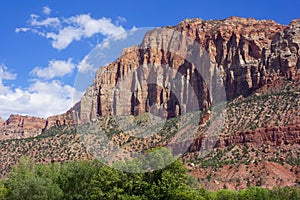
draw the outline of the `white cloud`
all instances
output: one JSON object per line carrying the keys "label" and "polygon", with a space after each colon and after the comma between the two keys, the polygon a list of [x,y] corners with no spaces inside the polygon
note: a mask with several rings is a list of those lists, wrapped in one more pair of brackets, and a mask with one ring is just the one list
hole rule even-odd
{"label": "white cloud", "polygon": [[106,18],[96,19],[91,18],[91,16],[86,14],[71,17],[66,20],[68,26],[58,30],[58,33],[52,32],[47,33],[46,38],[52,39],[52,47],[61,50],[67,48],[73,41],[77,41],[83,38],[88,38],[94,35],[99,33],[107,37],[116,39],[124,39],[127,35],[126,31],[123,27],[114,25],[111,20]]}
{"label": "white cloud", "polygon": [[17,76],[17,74],[12,73],[8,71],[8,69],[5,65],[1,64],[3,65],[0,65],[0,95],[3,94],[7,94],[9,91],[10,90],[9,87],[5,86],[3,82],[3,81],[8,80],[15,80]]}
{"label": "white cloud", "polygon": [[4,85],[1,80],[13,80],[17,76],[7,71],[7,68],[0,67],[0,115],[3,119],[7,119],[10,114],[16,113],[24,115],[36,116],[45,118],[50,116],[59,114],[63,113],[73,106],[81,97],[84,93],[76,91],[76,89],[69,85],[65,85],[57,80],[47,81],[34,80],[29,87],[24,89],[20,88],[13,89],[11,85]]}
{"label": "white cloud", "polygon": [[47,6],[44,6],[43,8],[43,12],[45,15],[49,15],[51,13],[51,9]]}
{"label": "white cloud", "polygon": [[30,15],[30,19],[28,23],[30,27],[20,28],[16,28],[16,32],[25,32],[29,30],[36,34],[51,40],[52,46],[54,48],[60,50],[67,48],[72,42],[81,40],[85,38],[89,38],[97,34],[101,34],[107,38],[111,38],[115,40],[125,39],[127,36],[127,32],[119,23],[125,22],[127,20],[125,18],[119,17],[114,24],[111,19],[105,17],[97,19],[93,18],[88,14],[84,14],[68,17],[70,18],[64,18],[50,17],[48,16],[51,12],[51,10],[48,6],[43,8],[43,13],[47,15],[46,19],[40,19],[40,15],[32,14]]}
{"label": "white cloud", "polygon": [[96,46],[101,50],[106,49],[110,47],[110,40],[107,39],[105,40],[101,43]]}
{"label": "white cloud", "polygon": [[79,26],[79,30],[80,28],[84,37],[90,37],[96,33],[100,33],[106,36],[110,36],[116,38],[126,38],[126,31],[123,27],[119,26],[117,26],[110,21],[112,20],[107,18],[95,19],[91,18],[91,16],[87,14],[83,14],[73,17],[69,18],[69,21],[73,23],[75,26]]}
{"label": "white cloud", "polygon": [[46,38],[48,38],[52,39],[52,47],[56,49],[61,50],[67,48],[73,41],[77,41],[81,39],[82,35],[81,31],[80,30],[70,26],[69,26],[59,30],[58,34],[52,32],[48,33],[47,32]]}
{"label": "white cloud", "polygon": [[56,77],[61,77],[72,73],[75,67],[75,64],[72,63],[72,59],[68,59],[67,61],[59,60],[53,60],[49,61],[48,67],[44,68],[40,68],[38,67],[34,68],[31,72],[31,74],[36,76],[40,78],[48,79],[52,79]]}
{"label": "white cloud", "polygon": [[60,23],[60,20],[57,18],[56,17],[54,18],[49,17],[43,20],[38,21],[39,17],[39,16],[35,14],[31,14],[30,17],[31,17],[30,24],[32,26],[39,26],[54,27],[58,27]]}
{"label": "white cloud", "polygon": [[26,32],[30,30],[30,28],[20,27],[22,28],[16,28],[15,31],[17,33],[22,32]]}
{"label": "white cloud", "polygon": [[83,60],[79,63],[77,67],[78,71],[78,72],[82,73],[86,73],[90,71],[95,72],[96,70],[88,61],[88,56],[89,55],[85,56]]}
{"label": "white cloud", "polygon": [[116,23],[118,26],[121,22],[122,23],[126,22],[126,19],[123,17],[119,16],[117,19]]}
{"label": "white cloud", "polygon": [[2,80],[15,80],[17,76],[17,74],[12,73],[8,71],[8,69],[5,65],[1,64],[0,67],[0,82],[2,82]]}

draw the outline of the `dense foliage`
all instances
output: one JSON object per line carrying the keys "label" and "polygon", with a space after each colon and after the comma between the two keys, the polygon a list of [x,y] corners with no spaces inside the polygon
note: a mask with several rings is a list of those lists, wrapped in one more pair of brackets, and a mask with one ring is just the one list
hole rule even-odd
{"label": "dense foliage", "polygon": [[[247,189],[238,191],[222,190],[215,192],[211,192],[199,187],[187,174],[186,170],[181,161],[176,161],[162,170],[144,173],[126,173],[104,165],[100,162],[96,160],[92,161],[76,161],[61,163],[51,163],[46,165],[34,164],[32,160],[28,158],[22,158],[19,162],[18,166],[10,173],[8,179],[0,181],[0,199],[26,200],[45,199],[128,199],[149,199],[153,200],[158,199],[172,199],[177,200],[191,199],[195,200],[210,199],[274,199],[282,200],[287,199],[300,199],[300,190],[297,188],[278,188],[271,190],[255,187],[251,187]],[[130,162],[128,166],[133,167],[141,163],[135,162]],[[164,155],[160,155],[165,158],[165,152]]]}

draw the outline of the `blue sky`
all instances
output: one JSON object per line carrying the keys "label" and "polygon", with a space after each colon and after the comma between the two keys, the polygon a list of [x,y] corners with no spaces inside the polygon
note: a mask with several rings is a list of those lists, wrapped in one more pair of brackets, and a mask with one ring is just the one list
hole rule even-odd
{"label": "blue sky", "polygon": [[[116,58],[122,48],[139,42],[144,34],[149,28],[170,25],[175,25],[185,18],[222,19],[232,16],[251,17],[258,19],[272,19],[283,24],[288,24],[292,19],[299,18],[300,1],[264,1],[260,0],[246,1],[231,0],[223,1],[162,1],[133,1],[67,0],[62,1],[26,0],[28,1],[2,0],[0,8],[0,45],[0,116],[5,119],[12,113],[45,117],[63,112],[70,108],[79,97],[86,86],[76,87],[75,80],[85,79],[87,74],[91,77],[97,68]],[[98,67],[89,63],[90,53],[94,48],[109,56],[100,60]]]}

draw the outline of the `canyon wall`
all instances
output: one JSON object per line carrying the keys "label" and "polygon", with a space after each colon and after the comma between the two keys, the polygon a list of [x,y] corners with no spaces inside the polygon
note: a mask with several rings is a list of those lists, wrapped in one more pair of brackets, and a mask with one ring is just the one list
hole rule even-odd
{"label": "canyon wall", "polygon": [[[234,17],[223,20],[214,20],[188,19],[181,22],[176,26],[154,29],[146,34],[141,45],[125,49],[120,57],[114,62],[105,67],[99,69],[92,85],[87,90],[80,103],[79,120],[88,121],[102,115],[138,115],[144,112],[148,112],[165,117],[172,117],[185,112],[200,109],[206,109],[214,102],[225,98],[231,99],[241,95],[247,96],[260,87],[279,83],[284,79],[299,80],[300,76],[299,69],[299,39],[300,35],[299,28],[300,24],[299,20],[295,20],[287,27],[270,20],[263,20],[247,19]],[[220,96],[223,89],[225,93]]]}
{"label": "canyon wall", "polygon": [[287,27],[270,20],[259,20],[234,17],[222,20],[187,19],[174,26],[158,28],[148,32],[140,45],[125,49],[116,61],[98,69],[93,83],[86,91],[80,102],[64,114],[42,119],[24,116],[12,115],[6,122],[0,121],[0,138],[4,139],[34,136],[53,126],[79,124],[93,120],[99,116],[112,115],[138,115],[148,111],[167,119],[191,111],[208,109],[212,104],[225,99],[232,99],[241,95],[247,96],[257,89],[263,87],[281,83],[283,79],[300,80],[300,61],[299,57],[300,51],[300,20],[294,20]]}

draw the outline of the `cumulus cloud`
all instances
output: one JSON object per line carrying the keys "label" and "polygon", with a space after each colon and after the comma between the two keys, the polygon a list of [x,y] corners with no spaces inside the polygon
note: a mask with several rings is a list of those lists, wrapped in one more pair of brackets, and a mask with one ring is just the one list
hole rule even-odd
{"label": "cumulus cloud", "polygon": [[[15,113],[26,115],[37,116],[46,118],[53,115],[60,114],[64,112],[73,106],[81,97],[83,93],[78,91],[70,85],[64,84],[57,80],[47,81],[34,80],[28,88],[14,88],[10,85],[3,84],[2,80],[12,80],[16,78],[16,74],[10,73],[6,67],[1,66],[0,69],[0,115],[3,119],[7,119],[10,114]],[[2,89],[5,88],[5,91]]]}
{"label": "cumulus cloud", "polygon": [[49,15],[51,13],[51,9],[47,6],[44,6],[43,8],[43,12],[45,15]]}
{"label": "cumulus cloud", "polygon": [[79,29],[69,26],[58,31],[60,32],[56,33],[52,32],[46,34],[46,38],[51,39],[52,39],[52,47],[56,49],[61,50],[67,48],[73,41],[77,41],[81,39],[82,35],[81,31]]}
{"label": "cumulus cloud", "polygon": [[125,39],[127,34],[125,29],[112,23],[111,19],[105,18],[97,19],[93,19],[90,15],[86,14],[82,14],[77,16],[71,17],[66,20],[68,26],[61,29],[59,29],[57,33],[53,32],[48,32],[45,38],[52,39],[52,47],[61,50],[67,48],[73,41],[77,41],[83,38],[88,38],[94,35],[99,33],[107,37],[113,38],[117,40],[118,39]]}
{"label": "cumulus cloud", "polygon": [[84,14],[73,16],[66,18],[50,17],[51,11],[50,7],[44,7],[42,12],[48,16],[44,19],[39,19],[41,18],[39,15],[33,14],[30,15],[30,20],[28,21],[29,27],[20,28],[16,28],[16,32],[22,32],[31,31],[41,36],[51,40],[52,46],[54,48],[60,50],[67,48],[72,42],[81,40],[85,38],[89,38],[97,34],[101,34],[107,38],[112,38],[116,40],[123,39],[127,37],[127,33],[125,29],[119,24],[126,21],[126,18],[119,17],[115,23],[109,18],[105,18],[105,17],[97,19],[93,18],[90,14]]}
{"label": "cumulus cloud", "polygon": [[48,79],[52,79],[56,77],[62,77],[64,76],[72,73],[75,67],[75,64],[72,63],[72,59],[71,58],[66,61],[62,60],[53,60],[49,61],[49,63],[47,67],[43,68],[38,67],[34,68],[31,72],[31,74],[40,78]]}

